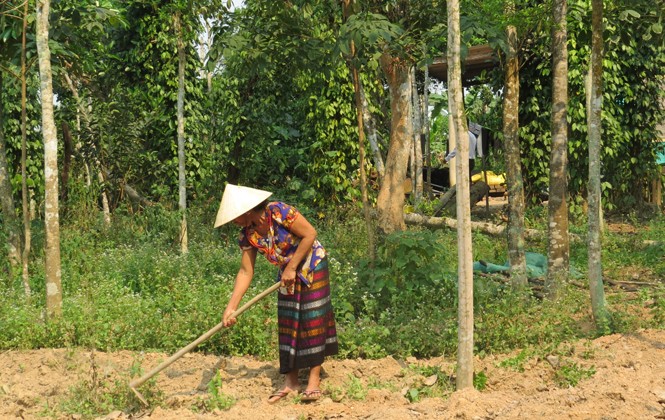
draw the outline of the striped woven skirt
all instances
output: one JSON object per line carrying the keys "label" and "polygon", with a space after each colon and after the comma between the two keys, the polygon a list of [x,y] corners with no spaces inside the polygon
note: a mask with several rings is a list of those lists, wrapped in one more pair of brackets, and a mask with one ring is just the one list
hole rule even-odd
{"label": "striped woven skirt", "polygon": [[280,373],[284,374],[296,369],[315,367],[322,364],[325,357],[337,354],[338,346],[333,309],[330,298],[329,272],[327,259],[323,259],[316,267],[313,276],[311,287],[307,287],[300,281],[296,281],[293,295],[278,294],[279,355],[280,359]]}

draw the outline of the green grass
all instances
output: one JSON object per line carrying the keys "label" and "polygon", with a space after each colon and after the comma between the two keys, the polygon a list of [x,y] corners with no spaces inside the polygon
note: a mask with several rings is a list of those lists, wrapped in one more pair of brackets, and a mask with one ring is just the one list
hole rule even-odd
{"label": "green grass", "polygon": [[[182,257],[175,242],[179,220],[163,208],[152,208],[136,215],[115,215],[113,229],[106,229],[98,219],[66,220],[61,227],[63,314],[61,321],[45,323],[44,314],[43,231],[37,223],[30,277],[33,294],[29,301],[23,297],[20,276],[0,278],[0,284],[9,285],[0,289],[0,349],[28,349],[44,347],[85,347],[107,351],[124,349],[175,352],[218,323],[232,289],[240,255],[235,239],[236,229],[232,226],[216,231],[210,225],[207,212],[190,212],[190,253]],[[457,347],[456,232],[450,229],[430,230],[410,228],[409,232],[388,237],[373,265],[366,260],[367,234],[359,209],[345,209],[343,217],[335,219],[332,212],[314,222],[330,255],[331,284],[341,347],[340,357],[426,357],[454,354]],[[557,303],[516,294],[506,286],[489,278],[475,277],[475,350],[478,355],[552,346],[567,340],[594,337],[586,280],[586,244],[574,241],[571,247],[571,264],[581,272],[580,286],[568,285]],[[647,222],[636,222],[634,234],[607,233],[604,238],[603,265],[609,278],[628,266],[651,276],[644,281],[659,281],[664,273],[665,220],[657,219]],[[199,350],[217,354],[234,355],[250,354],[264,358],[276,358],[276,300],[267,298],[245,313],[231,335],[224,331],[200,346]],[[614,289],[606,295],[612,318],[612,331],[621,332],[641,328],[665,328],[665,287],[647,287],[634,294]],[[474,258],[503,263],[506,257],[506,241],[474,231]],[[275,268],[258,257],[255,280],[247,294],[247,299],[271,284],[276,274]],[[530,212],[528,225],[543,228],[546,213]],[[547,248],[544,239],[529,241],[527,250],[541,252]],[[583,233],[585,226],[576,226]]]}

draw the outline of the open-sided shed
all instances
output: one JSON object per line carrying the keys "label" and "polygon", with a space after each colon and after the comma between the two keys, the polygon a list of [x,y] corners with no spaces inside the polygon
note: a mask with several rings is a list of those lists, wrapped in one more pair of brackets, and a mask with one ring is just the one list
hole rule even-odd
{"label": "open-sided shed", "polygon": [[[462,82],[463,86],[469,86],[474,84],[481,73],[486,70],[491,70],[499,65],[499,60],[495,51],[488,45],[479,45],[470,47],[462,65]],[[428,70],[430,77],[434,78],[447,84],[447,74],[448,68],[446,56],[435,58],[433,63],[428,66]]]}

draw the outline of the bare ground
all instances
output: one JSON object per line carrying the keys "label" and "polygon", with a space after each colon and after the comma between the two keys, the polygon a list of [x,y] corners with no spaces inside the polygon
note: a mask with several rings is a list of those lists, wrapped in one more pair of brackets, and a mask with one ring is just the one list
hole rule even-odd
{"label": "bare ground", "polygon": [[[468,389],[412,403],[404,396],[408,389],[427,390],[435,378],[422,376],[413,366],[435,366],[447,374],[454,374],[454,360],[449,358],[396,360],[391,358],[376,360],[328,360],[324,366],[323,397],[314,403],[302,403],[296,394],[273,405],[267,404],[267,396],[282,383],[275,362],[244,358],[229,358],[195,353],[186,355],[157,375],[155,388],[163,393],[164,406],[131,414],[117,411],[106,414],[100,418],[115,419],[309,419],[609,419],[665,419],[665,331],[643,330],[630,335],[610,335],[595,340],[569,343],[550,357],[530,356],[520,367],[518,353],[491,356],[475,360],[475,372],[483,371],[488,380],[484,391]],[[132,364],[140,359],[145,371],[154,367],[170,355],[153,353],[145,354],[125,351],[114,353],[89,352],[82,349],[44,349],[31,351],[6,351],[0,354],[0,419],[62,418],[79,419],[85,416],[59,414],[63,403],[73,398],[73,388],[84,384],[113,382],[117,378],[127,378]],[[221,393],[235,398],[235,404],[228,410],[200,411],[191,409],[210,396],[207,384],[218,370],[222,379]],[[562,366],[569,366],[569,372],[592,372],[591,378],[584,378],[575,386],[561,386],[555,374],[562,371]]]}

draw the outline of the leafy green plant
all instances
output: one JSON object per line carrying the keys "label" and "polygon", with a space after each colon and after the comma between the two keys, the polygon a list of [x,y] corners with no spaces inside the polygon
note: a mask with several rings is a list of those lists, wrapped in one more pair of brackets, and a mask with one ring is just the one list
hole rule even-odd
{"label": "leafy green plant", "polygon": [[505,290],[491,298],[487,298],[481,303],[477,305],[476,338],[475,345],[479,354],[487,350],[498,351],[508,351],[514,349],[524,349],[530,347],[541,347],[547,344],[557,344],[575,337],[583,337],[584,333],[580,330],[578,322],[580,312],[588,300],[588,294],[584,291],[570,287],[566,291],[562,301],[553,302],[529,298],[509,290]]}
{"label": "leafy green plant", "polygon": [[227,410],[235,404],[235,398],[226,394],[222,390],[223,383],[220,371],[218,370],[208,384],[207,388],[208,390],[208,396],[204,399],[200,400],[197,408],[201,408],[208,412],[211,412],[215,410]]}
{"label": "leafy green plant", "polygon": [[356,401],[364,401],[367,396],[367,389],[360,380],[360,379],[352,375],[348,375],[348,379],[345,383],[346,389],[345,395],[350,399]]}
{"label": "leafy green plant", "polygon": [[450,375],[445,374],[439,366],[430,366],[417,364],[413,364],[408,366],[407,372],[417,374],[421,379],[410,386],[405,395],[408,400],[413,403],[427,397],[442,397],[450,394],[455,388]]}
{"label": "leafy green plant", "polygon": [[331,399],[335,402],[339,402],[342,401],[345,395],[345,392],[343,388],[339,386],[332,385],[326,382],[324,382],[323,386],[326,394],[330,395]]}
{"label": "leafy green plant", "polygon": [[323,384],[326,393],[334,402],[340,402],[347,398],[356,401],[361,401],[365,400],[369,389],[387,389],[392,391],[396,391],[396,385],[388,381],[389,382],[384,382],[373,376],[369,377],[366,384],[359,378],[350,374],[344,382],[343,386],[337,386],[326,383]]}
{"label": "leafy green plant", "polygon": [[388,382],[380,381],[378,377],[371,376],[368,380],[368,381],[367,385],[368,389],[387,389],[391,391],[396,391],[397,389],[396,385],[393,383],[389,381]]}
{"label": "leafy green plant", "polygon": [[[93,350],[91,358],[91,366],[90,377],[83,380],[73,386],[67,396],[58,405],[58,410],[64,413],[82,415],[87,418],[93,418],[117,410],[134,413],[144,409],[143,404],[129,387],[130,378],[140,375],[142,370],[137,359],[133,363],[128,374],[113,378],[100,377]],[[164,396],[156,387],[156,380],[154,377],[138,389],[148,403],[148,407],[156,407],[163,403]]]}
{"label": "leafy green plant", "polygon": [[486,388],[488,379],[486,374],[484,371],[480,371],[482,372],[474,373],[473,380],[474,388],[480,391],[484,390]]}
{"label": "leafy green plant", "polygon": [[516,356],[509,358],[505,359],[499,363],[499,366],[505,368],[509,368],[515,371],[519,372],[523,372],[525,364],[532,355],[532,352],[526,349],[522,349]]}
{"label": "leafy green plant", "polygon": [[651,311],[653,315],[655,325],[661,328],[665,327],[665,289],[660,287],[654,294],[654,302]]}
{"label": "leafy green plant", "polygon": [[408,293],[415,297],[424,295],[435,289],[440,293],[445,295],[451,302],[455,299],[455,286],[449,274],[451,271],[447,263],[448,259],[442,251],[442,247],[439,241],[440,237],[434,232],[426,230],[424,231],[409,231],[397,232],[387,236],[378,248],[376,261],[372,262],[367,261],[362,264],[360,272],[360,279],[369,287],[370,291],[386,298],[399,293]]}
{"label": "leafy green plant", "polygon": [[581,357],[586,360],[589,360],[594,358],[596,353],[595,352],[592,341],[588,340],[584,342],[584,349],[580,354]]}
{"label": "leafy green plant", "polygon": [[564,363],[555,370],[554,379],[556,384],[561,387],[575,386],[582,380],[592,377],[596,372],[595,367],[585,368],[574,362],[567,362],[569,363]]}

